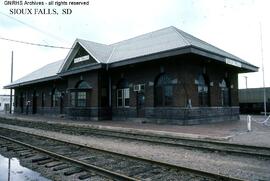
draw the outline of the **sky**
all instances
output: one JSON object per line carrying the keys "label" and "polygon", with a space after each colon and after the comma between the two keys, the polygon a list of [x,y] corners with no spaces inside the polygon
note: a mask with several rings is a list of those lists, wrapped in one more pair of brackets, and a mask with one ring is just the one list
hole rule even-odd
{"label": "sky", "polygon": [[[265,78],[265,86],[270,87],[270,33],[269,12],[270,0],[116,0],[112,1],[108,0],[90,0],[88,6],[18,6],[4,5],[5,0],[0,0],[0,38],[4,38],[35,43],[65,47],[71,47],[76,38],[80,38],[105,44],[109,44],[163,28],[170,26],[174,26],[190,34],[237,56],[256,66],[261,67],[264,61]],[[69,49],[50,48],[21,44],[0,39],[0,94],[8,94],[9,90],[2,89],[3,86],[10,83],[10,72],[11,52],[14,51],[14,81],[29,73],[49,63],[65,58]],[[10,9],[15,8],[21,9],[30,8],[55,8],[59,13],[64,8],[72,8],[72,14],[68,15],[64,15],[60,13],[57,15],[18,15],[10,14]],[[239,88],[246,88],[246,82],[245,75],[247,78],[247,88],[263,87],[263,75],[260,68],[258,73],[239,74]],[[49,0],[43,0],[43,2],[49,2]],[[262,34],[262,42],[260,37]]]}

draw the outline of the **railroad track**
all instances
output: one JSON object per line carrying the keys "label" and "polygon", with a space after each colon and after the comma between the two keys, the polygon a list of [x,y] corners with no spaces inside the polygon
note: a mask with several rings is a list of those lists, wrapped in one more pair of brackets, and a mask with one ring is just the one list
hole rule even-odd
{"label": "railroad track", "polygon": [[111,138],[112,137],[124,139],[128,139],[138,141],[142,141],[157,144],[164,144],[170,146],[176,146],[192,148],[203,150],[206,150],[212,152],[224,152],[232,154],[237,154],[253,156],[257,157],[261,157],[269,159],[270,157],[270,148],[268,147],[249,145],[219,141],[210,140],[204,139],[186,138],[182,137],[173,138],[169,136],[163,135],[161,136],[148,134],[128,133],[120,131],[111,131],[105,130],[107,131],[97,130],[91,130],[91,134],[93,135],[97,135],[106,136]]}
{"label": "railroad track", "polygon": [[[228,180],[239,181],[240,179],[217,174],[169,164],[151,160],[136,157],[99,149],[86,147],[78,144],[73,144],[42,136],[6,129],[0,128],[0,139],[5,140],[5,144],[0,145],[0,147],[5,147],[9,150],[12,150],[29,157],[33,157],[32,162],[43,165],[48,166],[55,170],[63,170],[68,169],[70,170],[63,173],[69,175],[82,172],[85,174],[77,179],[88,178],[94,173],[100,176],[102,180],[155,180]],[[56,164],[51,164],[55,162],[60,162],[71,163],[63,166]],[[43,156],[35,156],[40,155],[41,152]]]}
{"label": "railroad track", "polygon": [[[163,135],[143,133],[130,132],[124,131],[112,130],[89,127],[75,126],[68,125],[62,124],[55,124],[39,122],[24,121],[10,120],[0,120],[0,122],[7,124],[22,126],[32,128],[54,131],[68,134],[79,135],[98,136],[114,138],[121,139],[127,139],[131,140],[147,142],[157,144],[164,144],[170,146],[176,146],[192,148],[206,150],[212,152],[226,152],[232,154],[242,154],[250,156],[261,157],[269,159],[270,157],[270,148],[261,146],[255,146],[240,144],[218,141],[202,139],[187,138],[181,137],[174,138],[169,136]],[[74,133],[74,129],[76,130]]]}

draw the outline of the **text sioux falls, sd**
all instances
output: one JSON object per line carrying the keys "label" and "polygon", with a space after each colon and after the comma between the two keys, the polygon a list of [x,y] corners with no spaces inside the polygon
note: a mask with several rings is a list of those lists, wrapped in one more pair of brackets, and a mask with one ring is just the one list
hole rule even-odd
{"label": "text sioux falls, sd", "polygon": [[[10,14],[15,15],[57,15],[59,14],[57,10],[57,9],[52,8],[54,9],[38,8],[23,8],[25,9],[17,8],[13,8],[9,10]],[[62,9],[61,14],[71,14],[72,12],[72,10],[70,9]]]}

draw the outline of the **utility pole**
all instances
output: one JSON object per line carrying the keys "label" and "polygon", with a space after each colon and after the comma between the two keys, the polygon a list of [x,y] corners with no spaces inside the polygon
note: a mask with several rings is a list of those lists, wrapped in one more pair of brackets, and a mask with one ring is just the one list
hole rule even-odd
{"label": "utility pole", "polygon": [[8,181],[10,181],[10,177],[11,167],[11,158],[9,156],[8,161]]}
{"label": "utility pole", "polygon": [[[11,84],[13,81],[13,52],[12,50],[11,59]],[[12,114],[12,105],[13,107],[12,102],[12,87],[10,90],[10,106],[9,110],[10,108],[9,113]]]}
{"label": "utility pole", "polygon": [[263,54],[263,50],[262,35],[262,26],[260,22],[260,32],[261,48],[261,52],[262,66],[263,82],[263,87],[264,103],[264,115],[267,116],[267,112],[266,101],[266,96],[265,81],[264,66]]}
{"label": "utility pole", "polygon": [[247,79],[249,77],[245,76],[244,75],[245,80],[246,90],[248,88]]}

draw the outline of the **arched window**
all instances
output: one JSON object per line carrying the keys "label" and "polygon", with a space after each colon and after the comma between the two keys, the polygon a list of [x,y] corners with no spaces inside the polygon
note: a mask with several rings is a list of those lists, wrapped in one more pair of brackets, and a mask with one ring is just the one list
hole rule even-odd
{"label": "arched window", "polygon": [[117,87],[117,107],[129,107],[130,94],[130,90],[128,82],[126,79],[122,79],[118,82]]}
{"label": "arched window", "polygon": [[89,89],[92,87],[85,81],[81,81],[77,83],[76,88],[81,89]]}
{"label": "arched window", "polygon": [[155,81],[154,92],[155,107],[156,106],[172,106],[173,100],[173,89],[172,80],[170,76],[166,74],[162,74],[158,76]]}
{"label": "arched window", "polygon": [[75,89],[72,89],[70,93],[70,105],[73,107],[87,107],[87,94],[92,87],[85,81],[80,81],[76,84]]}
{"label": "arched window", "polygon": [[200,74],[198,78],[198,90],[199,102],[199,106],[209,106],[209,101],[210,103],[209,96],[209,83],[207,79],[204,75]]}
{"label": "arched window", "polygon": [[230,104],[230,94],[229,90],[228,86],[229,88],[228,84],[225,79],[222,79],[221,84],[220,82],[221,94],[221,105],[224,106],[229,106]]}
{"label": "arched window", "polygon": [[51,101],[52,99],[51,104],[52,107],[56,107],[59,106],[59,99],[61,95],[62,94],[58,91],[59,90],[55,88],[52,90]]}

